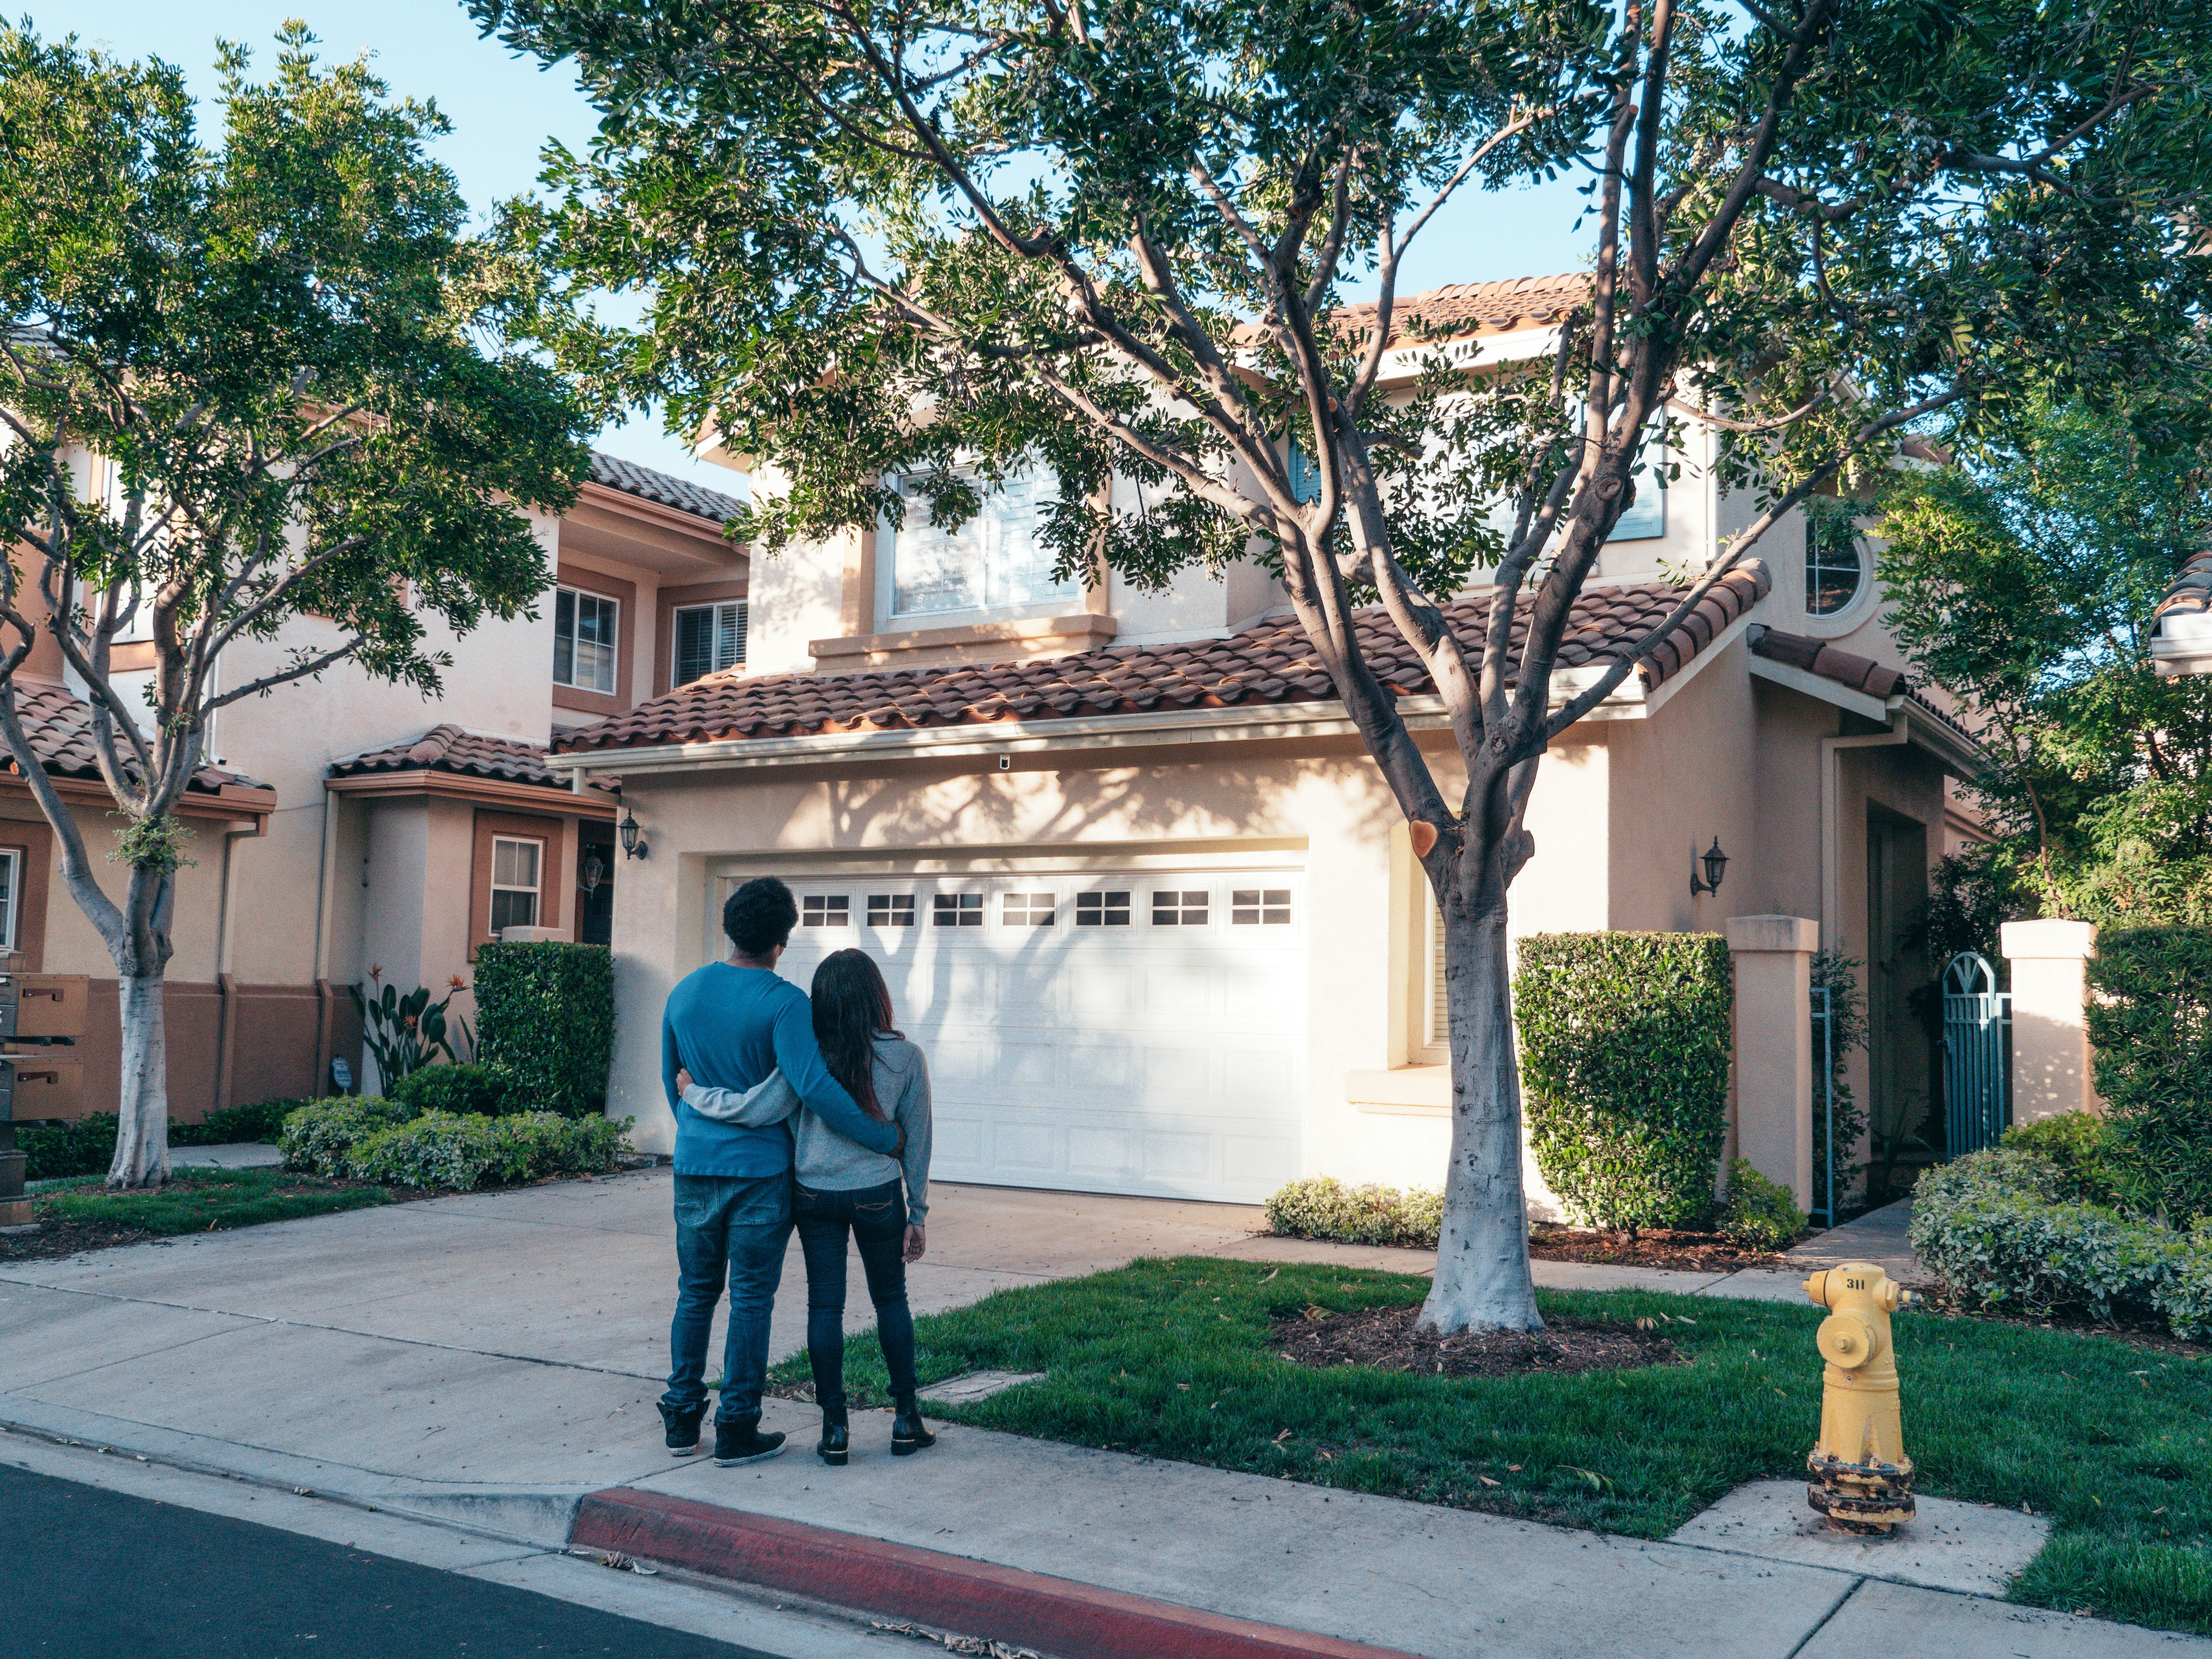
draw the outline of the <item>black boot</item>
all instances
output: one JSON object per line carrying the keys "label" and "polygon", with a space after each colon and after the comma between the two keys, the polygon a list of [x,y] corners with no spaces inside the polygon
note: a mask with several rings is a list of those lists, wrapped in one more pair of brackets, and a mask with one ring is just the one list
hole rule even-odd
{"label": "black boot", "polygon": [[726,1419],[717,1414],[714,1460],[718,1466],[726,1468],[764,1460],[781,1453],[787,1437],[781,1432],[760,1433],[757,1416]]}
{"label": "black boot", "polygon": [[908,1455],[934,1444],[937,1437],[924,1426],[914,1393],[894,1395],[895,1413],[892,1429],[892,1451],[895,1455]]}
{"label": "black boot", "polygon": [[692,1455],[696,1452],[700,1437],[700,1425],[705,1409],[703,1403],[687,1411],[677,1411],[664,1402],[658,1406],[665,1425],[665,1443],[671,1455],[683,1457]]}
{"label": "black boot", "polygon": [[817,1455],[824,1463],[833,1467],[844,1467],[848,1462],[849,1439],[847,1407],[843,1405],[823,1406],[822,1434],[817,1447]]}

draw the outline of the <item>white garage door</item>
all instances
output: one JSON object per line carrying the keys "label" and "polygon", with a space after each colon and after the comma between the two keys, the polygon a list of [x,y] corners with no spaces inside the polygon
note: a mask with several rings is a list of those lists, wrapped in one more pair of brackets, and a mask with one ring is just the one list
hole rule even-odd
{"label": "white garage door", "polygon": [[936,1101],[933,1178],[984,1183],[1243,1201],[1261,1201],[1297,1172],[1305,1045],[1304,891],[1297,870],[1202,867],[957,876],[789,875],[802,915],[780,970],[803,987],[830,951],[857,945],[884,969],[901,1027],[928,1054]]}

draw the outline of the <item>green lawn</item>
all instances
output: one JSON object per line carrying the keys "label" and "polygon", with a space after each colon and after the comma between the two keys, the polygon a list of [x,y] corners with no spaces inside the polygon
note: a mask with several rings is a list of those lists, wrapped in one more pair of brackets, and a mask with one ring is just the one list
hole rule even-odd
{"label": "green lawn", "polygon": [[340,1186],[315,1176],[271,1169],[234,1170],[196,1169],[152,1191],[112,1194],[99,1188],[97,1176],[46,1189],[35,1194],[34,1215],[44,1222],[139,1229],[160,1237],[254,1225],[388,1203],[391,1196],[380,1187]]}
{"label": "green lawn", "polygon": [[[1638,1292],[1540,1294],[1547,1311],[1604,1319],[1664,1315],[1687,1364],[1580,1376],[1458,1380],[1347,1367],[1322,1372],[1281,1360],[1269,1340],[1270,1318],[1314,1304],[1340,1311],[1419,1301],[1426,1281],[1413,1276],[1194,1258],[1142,1263],[1086,1279],[1000,1292],[971,1307],[916,1322],[923,1383],[982,1368],[1048,1371],[1047,1380],[939,1415],[992,1429],[1644,1537],[1662,1537],[1740,1482],[1800,1474],[1816,1430],[1821,1388],[1814,1308]],[[2055,1517],[2054,1540],[2014,1589],[2016,1601],[2212,1634],[2212,1364],[2108,1338],[1907,1313],[1896,1324],[1908,1446],[1926,1494],[2028,1508]],[[859,1400],[882,1400],[886,1382],[872,1331],[848,1341],[848,1382]],[[803,1356],[777,1368],[778,1382],[805,1381]]]}

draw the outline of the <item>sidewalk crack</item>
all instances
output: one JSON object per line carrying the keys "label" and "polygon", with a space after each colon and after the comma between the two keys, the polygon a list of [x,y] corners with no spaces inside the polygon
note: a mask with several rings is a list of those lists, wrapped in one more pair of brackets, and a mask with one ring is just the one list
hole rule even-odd
{"label": "sidewalk crack", "polygon": [[1816,1623],[1790,1650],[1784,1659],[1796,1659],[1844,1607],[1869,1581],[1865,1577],[1857,1577]]}

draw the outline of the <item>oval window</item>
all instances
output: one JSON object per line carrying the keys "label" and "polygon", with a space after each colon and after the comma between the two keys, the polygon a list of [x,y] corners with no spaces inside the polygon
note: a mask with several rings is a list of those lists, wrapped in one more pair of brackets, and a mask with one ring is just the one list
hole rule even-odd
{"label": "oval window", "polygon": [[1807,612],[1814,617],[1832,616],[1844,610],[1857,595],[1864,578],[1863,557],[1855,528],[1849,518],[1838,513],[1808,517],[1807,526],[1805,585]]}

